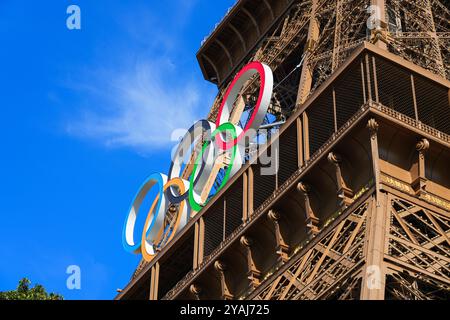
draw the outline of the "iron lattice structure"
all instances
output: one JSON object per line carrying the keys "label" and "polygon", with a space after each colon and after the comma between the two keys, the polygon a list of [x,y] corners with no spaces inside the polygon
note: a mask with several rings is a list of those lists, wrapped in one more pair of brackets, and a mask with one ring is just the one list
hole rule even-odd
{"label": "iron lattice structure", "polygon": [[[368,232],[366,226],[376,218],[376,199],[370,196],[363,203],[351,208],[330,228],[324,231],[312,246],[293,257],[282,268],[272,275],[266,286],[262,286],[253,292],[249,298],[266,300],[271,299],[283,300],[288,299],[359,299],[365,274],[364,261]],[[385,286],[385,298],[390,299],[415,299],[419,300],[438,299],[448,300],[450,296],[449,277],[448,243],[447,241],[450,224],[449,216],[430,211],[415,203],[411,203],[393,196],[384,197],[383,209],[387,214],[388,227],[386,263],[387,271],[383,285]],[[404,271],[413,267],[413,272]],[[408,221],[415,221],[414,226]]]}
{"label": "iron lattice structure", "polygon": [[[213,35],[204,45],[197,55],[207,79],[219,84],[220,92],[210,114],[211,119],[215,118],[222,96],[233,73],[247,62],[257,60],[267,63],[274,71],[278,81],[285,78],[304,54],[306,59],[301,72],[302,79],[299,84],[299,73],[295,74],[283,83],[276,92],[271,112],[279,117],[283,114],[289,114],[302,103],[325,80],[336,70],[355,48],[365,41],[370,41],[414,63],[448,79],[449,77],[450,6],[448,1],[429,0],[419,1],[375,0],[299,1],[278,1],[285,5],[279,10],[280,14],[276,16],[278,5],[267,0],[261,4],[256,1],[240,1],[245,16],[251,15],[252,6],[265,6],[271,9],[260,13],[274,18],[273,24],[255,45],[254,49],[235,53],[227,48],[231,47],[223,37],[233,38],[231,30],[222,30],[223,34]],[[373,13],[369,10],[370,6],[378,6],[382,17],[378,23],[380,27],[370,30],[366,25]],[[247,43],[242,34],[237,30],[233,19],[225,19],[223,29],[231,29],[238,34],[242,42],[241,46],[246,49],[253,44],[251,40]],[[259,15],[255,14],[252,21],[256,27],[256,34],[261,34],[264,26],[258,26],[257,19]],[[240,17],[235,17],[234,21],[239,21]],[[223,62],[226,56],[229,63]]]}
{"label": "iron lattice structure", "polygon": [[[270,66],[274,72],[275,88],[266,122],[284,123],[270,142],[257,153],[253,152],[240,172],[193,217],[181,234],[163,248],[151,263],[141,262],[127,287],[117,296],[121,299],[450,299],[450,174],[447,167],[450,162],[449,49],[450,2],[434,0],[405,1],[395,0],[241,0],[234,5],[216,28],[203,42],[197,57],[205,79],[217,84],[219,91],[208,118],[215,122],[222,97],[236,72],[249,61],[258,60]],[[253,107],[259,81],[256,77],[244,85],[229,121],[244,126]],[[279,170],[275,176],[263,176],[258,156],[265,151],[278,153]],[[209,185],[220,182],[220,163]],[[171,208],[166,224],[176,217],[176,208]],[[183,175],[188,177],[192,169],[188,164]]]}

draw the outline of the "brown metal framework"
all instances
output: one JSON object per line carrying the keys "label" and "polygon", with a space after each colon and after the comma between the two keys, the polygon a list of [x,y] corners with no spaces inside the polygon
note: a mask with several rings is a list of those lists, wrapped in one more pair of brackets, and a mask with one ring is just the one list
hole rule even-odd
{"label": "brown metal framework", "polygon": [[[150,263],[141,263],[127,286],[116,298],[125,299],[449,299],[450,295],[450,133],[448,26],[450,4],[446,1],[351,1],[347,0],[327,1],[242,1],[237,3],[203,45],[197,55],[206,79],[219,84],[219,94],[209,116],[214,121],[221,96],[235,71],[248,61],[257,59],[270,65],[274,72],[276,86],[270,112],[286,122],[274,139],[279,144],[267,144],[260,152],[277,152],[279,168],[277,175],[268,176],[261,174],[262,165],[257,156],[247,163],[229,182]],[[246,85],[232,115],[232,122],[238,123],[245,107],[252,104],[251,97],[259,81],[255,79]],[[379,5],[383,13],[379,29],[367,31],[366,22],[370,15],[364,7],[371,4]],[[184,175],[191,173],[188,165]]]}
{"label": "brown metal framework", "polygon": [[[289,114],[306,100],[309,95],[364,41],[369,41],[424,68],[449,80],[450,16],[450,5],[448,1],[436,0],[403,1],[399,0],[305,0],[267,0],[263,2],[256,0],[240,0],[211,35],[203,44],[197,55],[198,60],[206,80],[219,84],[219,94],[210,113],[210,118],[214,119],[222,96],[232,75],[249,61],[258,60],[268,64],[275,72],[276,79],[283,79],[300,59],[303,54],[306,58],[300,74],[300,83],[296,77],[290,77],[275,94],[272,111],[276,115]],[[381,20],[378,29],[368,30],[367,22],[371,15],[366,9],[373,4],[381,9]]]}

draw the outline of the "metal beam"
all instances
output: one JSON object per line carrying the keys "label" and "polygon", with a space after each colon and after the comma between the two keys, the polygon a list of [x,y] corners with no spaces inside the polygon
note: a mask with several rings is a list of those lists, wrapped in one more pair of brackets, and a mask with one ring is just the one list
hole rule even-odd
{"label": "metal beam", "polygon": [[258,24],[256,20],[253,16],[246,8],[242,8],[242,10],[250,19],[254,25],[257,32],[258,38],[261,34],[261,31]]}
{"label": "metal beam", "polygon": [[233,60],[231,55],[227,47],[218,39],[216,39],[216,41],[225,53],[227,56],[230,64],[230,68],[234,67],[233,66]]}
{"label": "metal beam", "polygon": [[230,22],[229,27],[235,32],[239,39],[242,45],[244,53],[245,52],[247,51],[247,47],[244,39],[242,35],[236,27]]}

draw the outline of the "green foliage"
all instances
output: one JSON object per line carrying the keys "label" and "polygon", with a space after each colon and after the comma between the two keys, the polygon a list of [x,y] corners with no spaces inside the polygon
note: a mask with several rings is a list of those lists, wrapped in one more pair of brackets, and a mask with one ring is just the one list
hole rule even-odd
{"label": "green foliage", "polygon": [[0,300],[63,300],[63,296],[58,294],[52,293],[47,293],[45,289],[42,285],[37,284],[32,288],[30,288],[31,281],[26,278],[22,278],[19,282],[18,286],[16,290],[0,292]]}

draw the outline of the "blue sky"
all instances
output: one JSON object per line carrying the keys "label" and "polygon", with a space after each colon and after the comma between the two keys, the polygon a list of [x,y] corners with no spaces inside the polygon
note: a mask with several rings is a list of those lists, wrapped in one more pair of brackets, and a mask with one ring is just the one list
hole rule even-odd
{"label": "blue sky", "polygon": [[[63,294],[66,299],[112,299],[116,294],[116,289],[125,286],[140,258],[123,251],[121,241],[122,227],[130,201],[144,179],[153,171],[167,173],[170,164],[171,134],[174,129],[189,127],[195,120],[206,117],[218,89],[204,81],[195,57],[201,41],[215,26],[235,0],[184,0],[104,0],[42,1],[0,0],[1,69],[0,74],[0,138],[2,149],[0,160],[0,215],[0,291],[14,289],[20,278],[27,277],[53,291]],[[66,285],[66,267],[74,264],[81,267],[81,290],[67,290]],[[81,8],[81,30],[69,30],[66,26],[66,8],[74,3]]]}

